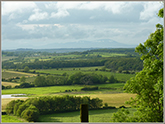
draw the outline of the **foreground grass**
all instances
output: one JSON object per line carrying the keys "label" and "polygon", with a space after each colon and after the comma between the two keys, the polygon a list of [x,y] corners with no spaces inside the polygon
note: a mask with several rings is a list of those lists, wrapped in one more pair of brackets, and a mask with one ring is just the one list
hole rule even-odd
{"label": "foreground grass", "polygon": [[[39,122],[80,122],[80,111],[75,111],[75,112],[59,113],[54,114],[42,115],[39,117]],[[89,122],[112,122],[112,117],[113,113],[117,112],[118,109],[108,109],[104,110],[89,110]],[[130,116],[132,115],[135,110],[136,112],[136,109],[132,108],[128,108],[126,109],[130,110]]]}
{"label": "foreground grass", "polygon": [[6,115],[2,115],[1,117],[1,121],[4,122],[29,122],[21,118],[16,117],[18,116]]}

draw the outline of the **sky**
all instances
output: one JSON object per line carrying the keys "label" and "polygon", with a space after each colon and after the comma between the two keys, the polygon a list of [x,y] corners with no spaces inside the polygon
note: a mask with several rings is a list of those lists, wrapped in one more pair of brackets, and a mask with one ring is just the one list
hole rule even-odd
{"label": "sky", "polygon": [[[63,44],[70,43],[78,43],[81,41],[90,41],[94,44],[100,40],[101,44],[108,43],[100,39],[108,39],[111,41],[115,41],[119,43],[137,46],[140,43],[144,43],[150,34],[156,30],[155,25],[158,23],[163,24],[163,20],[157,16],[159,9],[163,8],[163,3],[159,2],[127,2],[103,1],[94,2],[86,1],[88,2],[73,1],[54,2],[56,1],[48,2],[49,1],[36,2],[31,1],[29,2],[22,1],[18,2],[5,1],[7,2],[1,2],[1,45],[2,50],[22,48],[44,49],[45,48],[58,48],[57,44],[62,44],[66,47],[68,47]],[[86,47],[93,47],[86,42],[85,42]]]}

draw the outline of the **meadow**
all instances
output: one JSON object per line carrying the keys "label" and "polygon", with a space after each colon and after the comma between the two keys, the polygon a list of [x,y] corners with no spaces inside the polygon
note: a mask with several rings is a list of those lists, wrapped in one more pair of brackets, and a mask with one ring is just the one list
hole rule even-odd
{"label": "meadow", "polygon": [[[25,100],[25,99],[33,97],[52,96],[54,95],[59,96],[65,95],[78,96],[90,96],[90,98],[95,98],[97,97],[103,100],[103,104],[106,103],[110,106],[115,106],[116,108],[117,109],[95,110],[89,110],[89,122],[111,122],[111,117],[113,113],[117,111],[120,106],[123,106],[130,107],[129,105],[125,104],[125,101],[129,101],[131,97],[135,98],[136,94],[133,94],[123,93],[123,87],[126,83],[113,83],[111,84],[97,84],[93,86],[99,86],[99,89],[94,91],[81,91],[81,88],[85,87],[83,86],[85,85],[73,85],[57,86],[41,87],[23,88],[19,88],[5,89],[1,91],[2,95],[7,94],[26,94],[28,95],[23,98],[19,97],[15,98],[3,98],[1,102],[1,107],[2,111],[5,111],[6,105],[11,101],[15,99],[21,99]],[[69,68],[47,69],[36,69],[30,70],[31,72],[36,71],[34,72],[44,73],[39,75],[45,75],[49,74],[53,75],[57,75],[59,76],[64,74],[65,72],[69,76],[70,76],[78,72],[81,72],[85,74],[94,73],[109,77],[112,75],[116,78],[121,81],[125,81],[126,82],[130,78],[135,76],[135,74],[129,74],[110,72],[110,69],[106,69],[106,71],[99,71],[105,66],[97,66],[93,67],[85,67]],[[25,57],[26,62],[31,62],[35,61],[36,57],[40,61],[54,60],[54,59],[58,60],[69,59],[67,60],[82,58],[80,59],[85,59],[85,57],[91,57],[99,55],[103,57],[125,56],[127,54],[108,53],[98,52],[94,52],[84,56],[80,55],[70,55],[70,54],[55,56],[29,57]],[[80,122],[80,114],[79,110],[74,112],[60,113],[45,115],[41,115],[39,119],[39,122]],[[2,78],[7,78],[5,79],[25,76],[26,78],[26,82],[30,83],[34,81],[37,75],[37,74],[15,71],[14,69],[10,69],[6,70],[2,70]],[[2,122],[28,122],[24,120],[15,116],[7,115],[2,115]],[[4,81],[3,80],[2,85],[6,86],[10,85],[13,87],[21,83],[19,79],[14,79],[18,82],[17,83],[13,82],[8,82]],[[131,108],[126,108],[132,110],[130,111],[135,111],[135,109]],[[100,89],[102,88],[113,88],[111,89]],[[66,92],[66,90],[68,91],[70,92]]]}
{"label": "meadow", "polygon": [[[54,114],[42,115],[39,117],[39,122],[80,122],[80,112],[78,111],[76,111],[74,112],[58,113]],[[106,110],[102,109],[104,110],[89,110],[89,122],[112,122],[112,116],[115,111],[116,113],[118,109],[104,109]],[[135,113],[136,109],[132,108],[128,108],[126,109],[130,110],[130,116],[134,115],[133,114],[134,111]]]}
{"label": "meadow", "polygon": [[21,118],[16,117],[18,116],[6,115],[2,115],[1,118],[1,122],[5,123],[10,122],[27,122],[27,121]]}

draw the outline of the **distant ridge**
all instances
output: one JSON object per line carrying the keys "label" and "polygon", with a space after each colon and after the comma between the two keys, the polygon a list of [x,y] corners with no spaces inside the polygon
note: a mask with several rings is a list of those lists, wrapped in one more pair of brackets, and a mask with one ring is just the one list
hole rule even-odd
{"label": "distant ridge", "polygon": [[48,44],[41,47],[49,48],[53,48],[51,47],[58,48],[134,48],[137,46],[135,45],[130,45],[122,43],[120,43],[116,41],[109,39],[99,39],[94,41],[86,40],[82,40],[75,42],[58,43],[56,43]]}

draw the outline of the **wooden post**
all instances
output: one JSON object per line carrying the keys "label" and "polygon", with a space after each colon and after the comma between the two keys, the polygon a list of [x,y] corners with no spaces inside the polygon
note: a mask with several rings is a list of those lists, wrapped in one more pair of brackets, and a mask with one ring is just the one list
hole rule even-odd
{"label": "wooden post", "polygon": [[88,104],[81,104],[80,107],[80,116],[81,122],[88,122]]}

